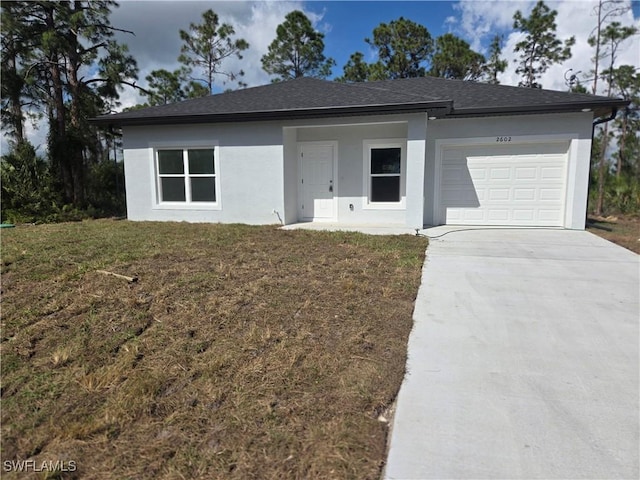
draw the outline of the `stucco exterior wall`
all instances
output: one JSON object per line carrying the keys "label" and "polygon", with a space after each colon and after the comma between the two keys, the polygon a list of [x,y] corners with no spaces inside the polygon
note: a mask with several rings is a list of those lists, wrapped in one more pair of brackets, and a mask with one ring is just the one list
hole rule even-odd
{"label": "stucco exterior wall", "polygon": [[[337,215],[337,222],[349,224],[388,224],[415,227],[434,224],[438,147],[437,142],[454,142],[458,139],[480,139],[487,143],[500,136],[510,136],[514,143],[562,137],[570,142],[567,174],[565,228],[584,229],[588,184],[592,113],[586,112],[557,115],[542,115],[436,120],[427,120],[424,114],[340,118],[303,121],[135,127],[124,127],[124,151],[128,218],[132,220],[161,220],[258,224],[293,223],[298,221],[299,158],[298,147],[301,142],[337,142],[337,170],[334,174]],[[168,207],[157,203],[154,148],[203,147],[209,145],[218,147],[219,205],[215,208],[188,205]],[[365,140],[397,139],[405,142],[406,165],[402,208],[379,208],[366,205],[365,178]]]}
{"label": "stucco exterior wall", "polygon": [[511,136],[513,145],[533,141],[544,142],[545,137],[556,139],[560,137],[566,138],[570,143],[567,176],[565,228],[584,229],[587,198],[591,142],[592,112],[561,114],[455,119],[429,120],[424,183],[425,200],[424,211],[424,225],[434,225],[434,203],[436,192],[436,163],[437,155],[436,142],[450,139],[483,139],[488,142],[495,141],[496,137]]}
{"label": "stucco exterior wall", "polygon": [[[283,146],[283,130],[280,124],[271,123],[249,124],[131,127],[124,127],[124,153],[127,200],[127,215],[130,220],[170,220],[174,221],[267,224],[281,223],[276,212],[282,215],[284,211]],[[220,189],[219,194],[220,208],[181,206],[168,208],[157,203],[156,192],[155,168],[153,154],[154,148],[188,147],[218,145]]]}

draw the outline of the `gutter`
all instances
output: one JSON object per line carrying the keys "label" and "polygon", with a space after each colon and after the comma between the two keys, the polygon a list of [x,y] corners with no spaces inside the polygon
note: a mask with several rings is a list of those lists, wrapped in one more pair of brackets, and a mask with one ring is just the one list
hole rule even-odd
{"label": "gutter", "polygon": [[527,114],[544,113],[553,113],[574,112],[586,109],[594,110],[604,108],[616,108],[629,104],[625,100],[618,102],[602,102],[602,106],[597,102],[578,102],[549,104],[520,106],[498,106],[455,109],[447,116],[452,117],[474,117],[492,115]]}
{"label": "gutter", "polygon": [[89,120],[90,122],[98,125],[115,126],[132,126],[186,124],[218,123],[231,122],[235,123],[260,121],[342,117],[347,116],[380,115],[432,111],[437,117],[446,117],[452,110],[453,101],[430,101],[428,102],[392,104],[313,108],[308,109],[269,111],[257,111],[230,113],[208,114],[168,115],[149,117],[134,117],[118,118],[118,115],[96,117]]}
{"label": "gutter", "polygon": [[598,119],[593,121],[592,128],[592,140],[593,138],[593,134],[596,126],[600,124],[610,122],[608,121],[614,120],[617,115],[618,111],[618,107],[613,107],[610,116],[603,118]]}

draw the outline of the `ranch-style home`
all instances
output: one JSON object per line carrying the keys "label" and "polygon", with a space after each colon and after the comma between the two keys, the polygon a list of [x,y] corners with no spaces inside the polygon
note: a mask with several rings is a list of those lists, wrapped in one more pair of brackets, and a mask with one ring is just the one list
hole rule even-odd
{"label": "ranch-style home", "polygon": [[329,222],[347,225],[382,225],[418,228],[429,225],[550,226],[584,230],[588,188],[592,125],[610,118],[626,101],[596,96],[426,77],[363,83],[342,83],[305,78],[234,91],[176,103],[99,117],[96,124],[122,127],[128,219],[135,220],[159,220],[261,224],[311,222]]}

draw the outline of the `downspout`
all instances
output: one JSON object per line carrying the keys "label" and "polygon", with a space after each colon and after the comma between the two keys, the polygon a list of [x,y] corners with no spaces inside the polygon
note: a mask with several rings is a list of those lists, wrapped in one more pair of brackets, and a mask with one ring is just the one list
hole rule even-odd
{"label": "downspout", "polygon": [[[592,126],[592,133],[591,138],[593,144],[595,129],[596,126],[614,120],[618,112],[618,108],[612,108],[611,114],[607,117],[597,119],[593,121]],[[585,226],[587,225],[588,217],[588,206],[585,210]],[[591,183],[591,163],[589,168],[588,187]]]}
{"label": "downspout", "polygon": [[616,115],[617,117],[618,109],[613,107],[611,115],[607,117],[598,119],[593,122],[592,129],[592,140],[593,138],[594,130],[597,125],[608,122],[615,119]]}

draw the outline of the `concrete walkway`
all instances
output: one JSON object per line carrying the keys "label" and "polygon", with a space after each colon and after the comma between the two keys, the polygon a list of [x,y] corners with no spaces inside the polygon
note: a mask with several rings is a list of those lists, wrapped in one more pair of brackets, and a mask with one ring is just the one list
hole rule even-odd
{"label": "concrete walkway", "polygon": [[407,374],[398,397],[385,476],[389,479],[578,479],[639,479],[639,388],[640,256],[586,232],[561,230],[510,230],[490,229],[452,232],[430,242],[414,314],[415,324],[409,340]]}

